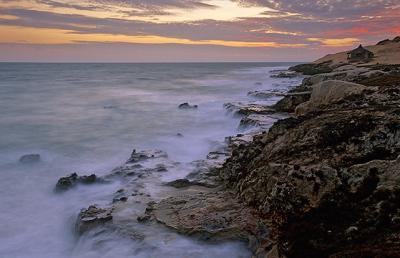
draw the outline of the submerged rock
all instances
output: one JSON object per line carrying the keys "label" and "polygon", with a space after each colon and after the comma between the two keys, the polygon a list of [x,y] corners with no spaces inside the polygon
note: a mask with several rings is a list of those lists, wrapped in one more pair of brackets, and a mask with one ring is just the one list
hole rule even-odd
{"label": "submerged rock", "polygon": [[198,107],[198,105],[190,105],[190,104],[186,102],[187,103],[183,103],[178,106],[179,109],[197,109]]}
{"label": "submerged rock", "polygon": [[79,214],[76,222],[75,226],[77,233],[82,234],[88,231],[113,219],[112,213],[112,209],[110,208],[100,208],[95,205],[91,205],[93,206],[90,206],[86,209],[82,209]]}
{"label": "submerged rock", "polygon": [[41,156],[38,154],[26,154],[28,155],[24,155],[20,157],[19,162],[25,164],[36,163],[41,161]]}
{"label": "submerged rock", "polygon": [[87,176],[78,176],[77,172],[72,174],[68,176],[60,178],[57,183],[55,189],[56,192],[61,192],[66,191],[74,187],[79,184],[83,184],[87,185],[102,182],[104,182],[104,180],[99,178],[94,174]]}

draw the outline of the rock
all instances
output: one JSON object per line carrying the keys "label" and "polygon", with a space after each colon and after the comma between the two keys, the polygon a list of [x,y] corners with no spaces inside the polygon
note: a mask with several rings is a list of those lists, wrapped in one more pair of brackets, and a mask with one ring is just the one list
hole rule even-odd
{"label": "rock", "polygon": [[135,149],[132,152],[131,156],[128,160],[127,163],[136,163],[144,161],[151,159],[166,158],[168,158],[168,154],[160,150],[146,150],[138,152],[137,153]]}
{"label": "rock", "polygon": [[296,93],[288,94],[282,99],[276,103],[273,107],[276,111],[281,112],[290,112],[288,113],[294,112],[297,106],[309,100],[311,95],[311,92],[298,92]]}
{"label": "rock", "polygon": [[60,178],[57,183],[55,189],[56,192],[62,192],[70,189],[74,187],[79,184],[85,184],[85,185],[97,183],[105,181],[99,178],[94,174],[93,174],[89,176],[78,176],[78,174],[74,173],[70,175],[69,176]]}
{"label": "rock", "polygon": [[236,103],[228,103],[224,104],[224,107],[231,112],[235,112],[235,113],[240,115],[261,114],[272,114],[276,112],[273,108],[269,107],[269,106],[251,103],[245,103],[240,102]]}
{"label": "rock", "polygon": [[198,107],[198,105],[191,105],[188,103],[183,103],[179,105],[178,108],[181,109],[197,109]]}
{"label": "rock", "polygon": [[187,179],[179,179],[166,183],[167,186],[170,186],[176,188],[185,188],[191,186],[197,185],[201,186],[205,186],[205,185],[199,182],[191,181]]}
{"label": "rock", "polygon": [[269,77],[273,78],[294,78],[298,76],[299,75],[295,72],[291,71],[284,71],[286,72],[281,72],[278,74],[274,74]]}
{"label": "rock", "polygon": [[113,219],[112,213],[112,209],[108,208],[100,208],[94,205],[90,206],[86,209],[82,209],[79,214],[75,225],[76,231],[80,234],[82,234],[100,225],[102,225],[109,221]]}
{"label": "rock", "polygon": [[277,90],[264,90],[262,91],[252,91],[248,92],[248,96],[249,96],[262,99],[268,99],[272,97],[281,96],[285,96],[285,93],[281,91]]}
{"label": "rock", "polygon": [[302,64],[294,66],[289,68],[290,71],[292,71],[304,74],[305,75],[312,75],[324,73],[328,73],[333,71],[333,69],[329,66],[330,62],[324,62],[326,63],[315,64],[317,63]]}
{"label": "rock", "polygon": [[343,81],[331,80],[327,80],[329,81],[324,81],[314,86],[313,85],[313,89],[310,100],[301,104],[296,107],[295,111],[297,115],[302,115],[323,105],[328,105],[332,103],[340,101],[349,96],[354,95],[361,94],[366,88],[365,86],[358,84]]}
{"label": "rock", "polygon": [[[253,136],[253,142],[233,146],[232,155],[219,171],[221,178],[227,187],[233,190],[241,200],[258,211],[270,226],[271,232],[281,256],[295,257],[323,257],[374,257],[378,254],[384,257],[397,257],[400,253],[399,229],[398,225],[400,192],[400,158],[400,90],[395,86],[370,88],[357,84],[344,82],[328,82],[328,89],[322,89],[314,86],[316,94],[309,99],[318,103],[317,109],[302,116],[280,120],[273,125],[267,133]],[[345,234],[351,226],[358,229]]]}
{"label": "rock", "polygon": [[178,196],[167,198],[154,205],[153,215],[157,221],[181,233],[197,237],[203,240],[215,241],[220,240],[248,240],[251,233],[257,234],[258,229],[257,218],[253,216],[251,209],[247,208],[238,202],[233,196],[226,192],[212,192],[207,191],[195,193],[182,193]]}
{"label": "rock", "polygon": [[24,156],[20,157],[19,162],[25,164],[29,164],[36,163],[41,161],[41,158],[39,154],[28,154],[26,155],[22,155]]}
{"label": "rock", "polygon": [[380,41],[376,44],[379,45],[386,45],[386,44],[391,42],[391,40],[390,39],[386,39],[381,41]]}

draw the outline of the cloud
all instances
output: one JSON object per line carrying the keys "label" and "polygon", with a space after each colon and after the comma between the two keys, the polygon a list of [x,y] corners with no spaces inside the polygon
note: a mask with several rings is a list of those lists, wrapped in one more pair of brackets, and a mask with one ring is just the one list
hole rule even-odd
{"label": "cloud", "polygon": [[152,9],[169,8],[189,9],[204,8],[217,8],[217,6],[207,3],[203,1],[193,0],[91,0],[92,3],[107,5],[113,5],[127,7],[131,7],[150,10]]}
{"label": "cloud", "polygon": [[307,38],[308,41],[313,42],[319,42],[323,44],[324,46],[335,47],[339,47],[352,46],[355,44],[360,42],[361,41],[357,38],[341,38],[337,39],[327,38]]}
{"label": "cloud", "polygon": [[294,0],[231,0],[244,5],[252,5],[269,7],[276,10],[295,13],[299,13],[303,15],[310,15],[314,17],[345,17],[347,18],[360,16],[378,12],[385,9],[397,6],[399,2],[396,0],[322,0],[316,1]]}

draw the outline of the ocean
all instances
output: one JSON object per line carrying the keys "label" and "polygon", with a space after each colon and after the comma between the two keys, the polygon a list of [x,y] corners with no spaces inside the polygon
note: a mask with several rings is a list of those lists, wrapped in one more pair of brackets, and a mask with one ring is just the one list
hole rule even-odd
{"label": "ocean", "polygon": [[[24,257],[53,258],[76,257],[192,257],[249,257],[249,251],[243,243],[232,242],[209,244],[190,238],[174,234],[163,227],[150,229],[146,237],[146,244],[111,234],[100,240],[92,235],[76,236],[74,225],[79,210],[95,203],[109,202],[110,195],[118,189],[120,183],[79,187],[62,194],[55,194],[54,187],[59,178],[72,173],[105,175],[128,159],[132,150],[160,149],[167,152],[170,159],[183,163],[205,158],[208,152],[223,142],[225,137],[239,133],[242,129],[238,128],[240,118],[224,109],[223,103],[238,101],[260,101],[247,96],[248,91],[271,89],[284,90],[299,83],[298,79],[269,78],[272,70],[288,68],[292,63],[229,63],[133,64],[66,64],[0,63],[0,257],[11,258]],[[18,159],[25,154],[40,154],[42,161],[32,164],[22,164]],[[178,105],[186,102],[198,106],[197,110],[178,110]],[[182,177],[182,172],[170,171],[169,179]],[[277,98],[262,100],[266,104],[273,104]]]}

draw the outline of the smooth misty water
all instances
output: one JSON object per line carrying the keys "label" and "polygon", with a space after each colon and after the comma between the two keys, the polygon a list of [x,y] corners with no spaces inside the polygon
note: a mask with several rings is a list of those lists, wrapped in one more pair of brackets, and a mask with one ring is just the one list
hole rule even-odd
{"label": "smooth misty water", "polygon": [[[251,90],[275,88],[283,89],[293,82],[269,78],[269,71],[290,65],[286,64],[252,63],[212,64],[16,64],[2,63],[0,70],[0,257],[218,257],[246,257],[249,253],[241,243],[228,243],[217,245],[207,245],[188,238],[177,236],[171,241],[162,229],[154,229],[153,240],[154,250],[141,252],[131,241],[110,235],[101,245],[96,244],[90,236],[78,239],[73,231],[74,221],[79,210],[93,203],[105,203],[110,200],[110,196],[118,187],[118,183],[77,188],[63,195],[53,194],[53,188],[59,177],[75,172],[82,174],[95,173],[102,176],[126,160],[133,149],[161,149],[167,152],[172,160],[187,162],[203,158],[219,142],[226,136],[237,133],[238,118],[228,114],[223,107],[224,102],[248,100],[246,93]],[[42,156],[42,162],[31,165],[18,163],[19,156],[36,152]],[[184,101],[199,105],[199,110],[178,110],[177,106]],[[179,132],[185,137],[176,137]]]}

